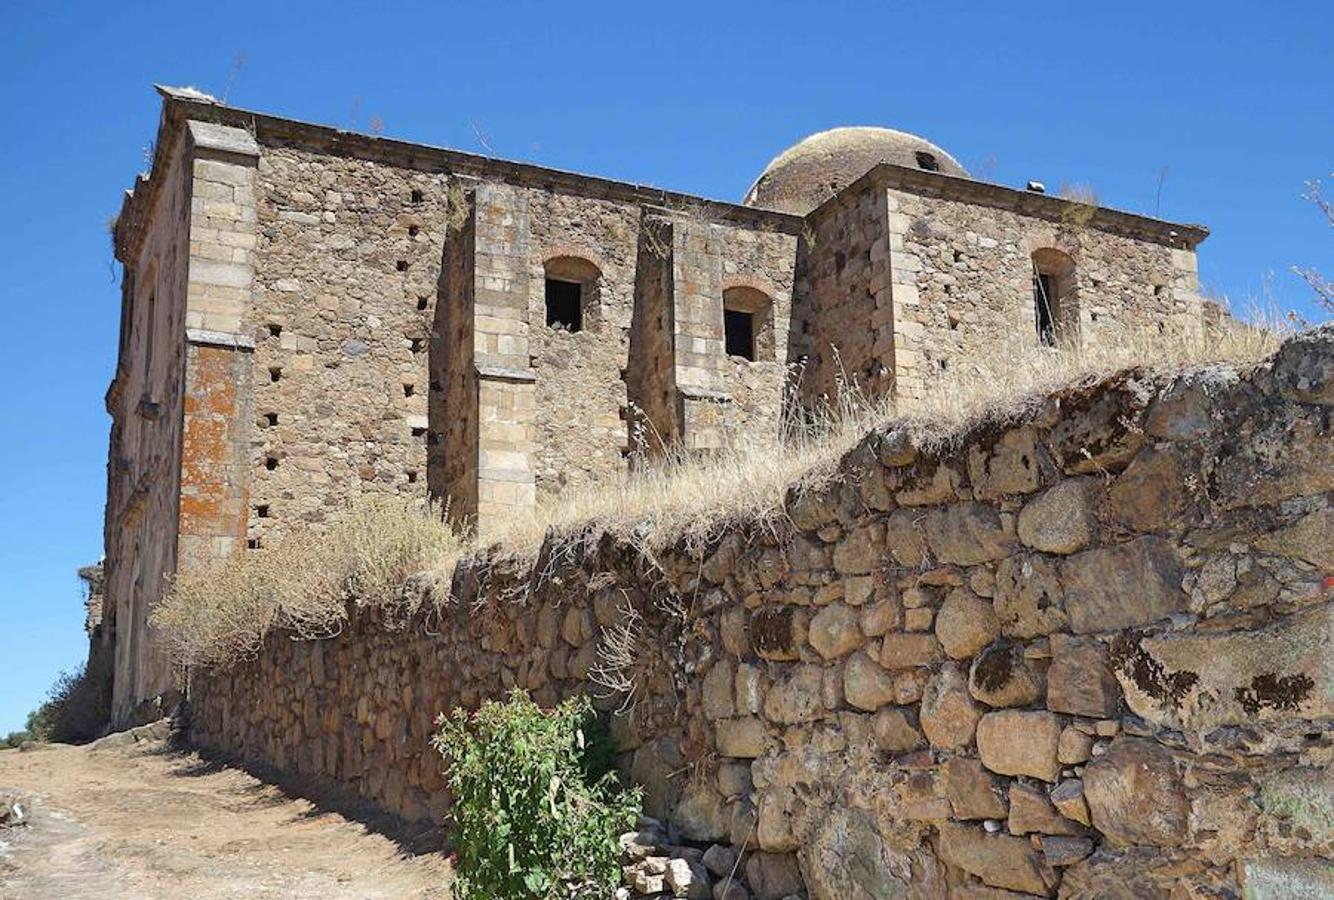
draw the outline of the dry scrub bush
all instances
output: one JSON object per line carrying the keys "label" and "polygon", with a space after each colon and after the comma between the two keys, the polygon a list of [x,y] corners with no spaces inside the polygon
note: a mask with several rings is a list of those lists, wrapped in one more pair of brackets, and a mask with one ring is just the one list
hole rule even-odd
{"label": "dry scrub bush", "polygon": [[276,548],[247,551],[210,570],[182,573],[175,578],[169,593],[155,609],[150,622],[175,659],[181,665],[224,665],[257,652],[268,629],[282,626],[307,639],[337,634],[346,618],[348,601],[384,607],[410,606],[415,600],[403,590],[405,581],[416,572],[459,556],[463,543],[443,519],[441,508],[415,499],[384,495],[366,495],[353,502],[325,531],[315,532],[308,527],[291,532]]}

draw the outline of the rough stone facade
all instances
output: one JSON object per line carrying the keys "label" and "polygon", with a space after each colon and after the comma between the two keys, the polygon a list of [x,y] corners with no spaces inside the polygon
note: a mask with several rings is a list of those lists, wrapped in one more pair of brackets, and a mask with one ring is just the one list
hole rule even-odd
{"label": "rough stone facade", "polygon": [[114,234],[125,275],[122,351],[107,405],[113,416],[107,511],[107,615],[117,648],[117,718],[168,686],[168,671],[146,624],[168,574],[278,542],[294,523],[318,525],[356,496],[371,491],[426,493],[448,503],[453,518],[485,530],[569,491],[592,487],[672,445],[703,453],[779,427],[793,398],[818,405],[845,374],[908,409],[940,370],[1019,332],[1038,342],[1032,277],[1053,258],[1071,264],[1050,282],[1077,316],[1079,341],[1109,340],[1125,327],[1197,336],[1204,326],[1194,278],[1194,249],[1205,231],[973,181],[931,144],[898,132],[880,146],[877,129],[857,129],[856,151],[838,156],[838,178],[810,180],[819,167],[803,142],[770,167],[753,202],[844,187],[805,214],[731,204],[327,128],[232,108],[190,90],[162,89],[164,104],[152,169],[128,194]]}
{"label": "rough stone facade", "polygon": [[[1311,897],[1328,895],[1334,846],[1331,620],[1334,330],[1297,338],[1255,371],[1208,370],[1167,379],[1132,373],[1052,397],[1024,419],[982,423],[942,447],[924,448],[901,430],[872,434],[846,456],[829,484],[789,496],[782,521],[724,527],[706,546],[680,544],[648,556],[603,534],[548,544],[532,567],[482,560],[459,568],[442,609],[427,601],[406,618],[361,611],[340,636],[320,642],[273,634],[256,658],[222,671],[194,671],[190,687],[193,738],[205,746],[339,784],[411,820],[439,816],[449,808],[437,754],[427,745],[435,714],[525,687],[542,703],[587,690],[609,711],[625,775],[645,786],[648,812],[664,819],[673,842],[706,846],[715,860],[739,850],[750,893],[771,900],[802,890],[815,900],[884,897]],[[608,645],[630,640],[634,665],[609,668]],[[606,689],[623,678],[631,693]]]}

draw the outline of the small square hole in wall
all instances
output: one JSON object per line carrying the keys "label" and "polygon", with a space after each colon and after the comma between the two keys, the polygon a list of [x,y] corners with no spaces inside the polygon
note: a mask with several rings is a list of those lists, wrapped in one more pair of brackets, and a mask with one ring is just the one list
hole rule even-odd
{"label": "small square hole in wall", "polygon": [[410,225],[408,228],[408,234],[411,238],[417,236],[420,230],[419,226],[415,225]]}
{"label": "small square hole in wall", "polygon": [[412,189],[410,193],[410,199],[412,203],[421,203],[424,199],[424,194],[422,190],[418,189]]}
{"label": "small square hole in wall", "polygon": [[420,311],[425,311],[428,307],[428,298],[424,296],[418,298],[417,305],[417,309]]}
{"label": "small square hole in wall", "polygon": [[281,380],[282,376],[282,366],[274,366],[269,368],[270,378],[271,382],[277,382]]}
{"label": "small square hole in wall", "polygon": [[427,429],[424,427],[414,427],[410,430],[413,437],[424,437],[427,433]]}
{"label": "small square hole in wall", "polygon": [[277,469],[279,465],[279,459],[273,455],[267,455],[264,462],[266,470],[273,471]]}
{"label": "small square hole in wall", "polygon": [[255,550],[261,548],[261,542],[259,538],[251,538],[247,540],[247,549]]}
{"label": "small square hole in wall", "polygon": [[396,263],[396,267],[397,271],[402,272],[407,271],[408,267],[408,262],[405,260],[398,260]]}
{"label": "small square hole in wall", "polygon": [[255,507],[256,515],[259,518],[270,518],[270,506],[267,504],[260,504]]}
{"label": "small square hole in wall", "polygon": [[270,412],[265,414],[264,418],[268,426],[277,426],[279,419],[277,412]]}
{"label": "small square hole in wall", "polygon": [[418,476],[418,472],[414,470],[410,470],[406,472],[407,482],[411,484],[417,482]]}
{"label": "small square hole in wall", "polygon": [[405,383],[403,386],[403,392],[405,397],[412,397],[415,393],[415,385],[410,383]]}
{"label": "small square hole in wall", "polygon": [[283,328],[282,324],[273,323],[269,323],[267,327],[270,336],[277,337],[281,335]]}

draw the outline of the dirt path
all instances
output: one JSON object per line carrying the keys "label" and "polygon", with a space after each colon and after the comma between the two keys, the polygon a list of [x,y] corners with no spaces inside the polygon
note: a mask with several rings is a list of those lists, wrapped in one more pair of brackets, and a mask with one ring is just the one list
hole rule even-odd
{"label": "dirt path", "polygon": [[32,797],[32,820],[27,827],[0,828],[0,899],[77,900],[84,898],[180,898],[204,900],[245,897],[322,898],[447,898],[448,863],[439,852],[412,856],[392,840],[334,812],[291,797],[240,770],[211,763],[155,740],[126,746],[80,747],[56,746],[28,751],[0,750],[0,790],[14,790]]}

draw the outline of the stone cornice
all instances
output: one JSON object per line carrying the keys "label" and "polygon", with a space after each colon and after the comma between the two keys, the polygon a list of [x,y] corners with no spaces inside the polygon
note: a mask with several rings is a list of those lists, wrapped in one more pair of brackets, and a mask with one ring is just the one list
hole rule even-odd
{"label": "stone cornice", "polygon": [[1077,221],[1082,226],[1181,249],[1193,249],[1209,235],[1208,229],[1202,225],[1177,223],[1101,206],[1092,206],[1058,197],[957,176],[886,163],[881,163],[813,211],[808,217],[818,219],[869,189],[889,189],[999,209],[1059,223]]}
{"label": "stone cornice", "polygon": [[[438,172],[572,194],[583,197],[697,212],[712,220],[766,229],[796,235],[802,230],[802,217],[624,182],[373,135],[358,133],[223,105],[207,95],[158,86],[164,105],[151,172],[164,172],[168,153],[180,137],[182,121],[229,126],[248,130],[258,144],[290,145],[430,172]],[[115,230],[116,256],[123,262],[134,258],[155,197],[165,179],[149,175],[137,177],[133,191],[127,192]]]}
{"label": "stone cornice", "polygon": [[186,344],[221,347],[238,350],[248,350],[253,351],[255,347],[254,339],[248,335],[192,328],[186,328]]}

